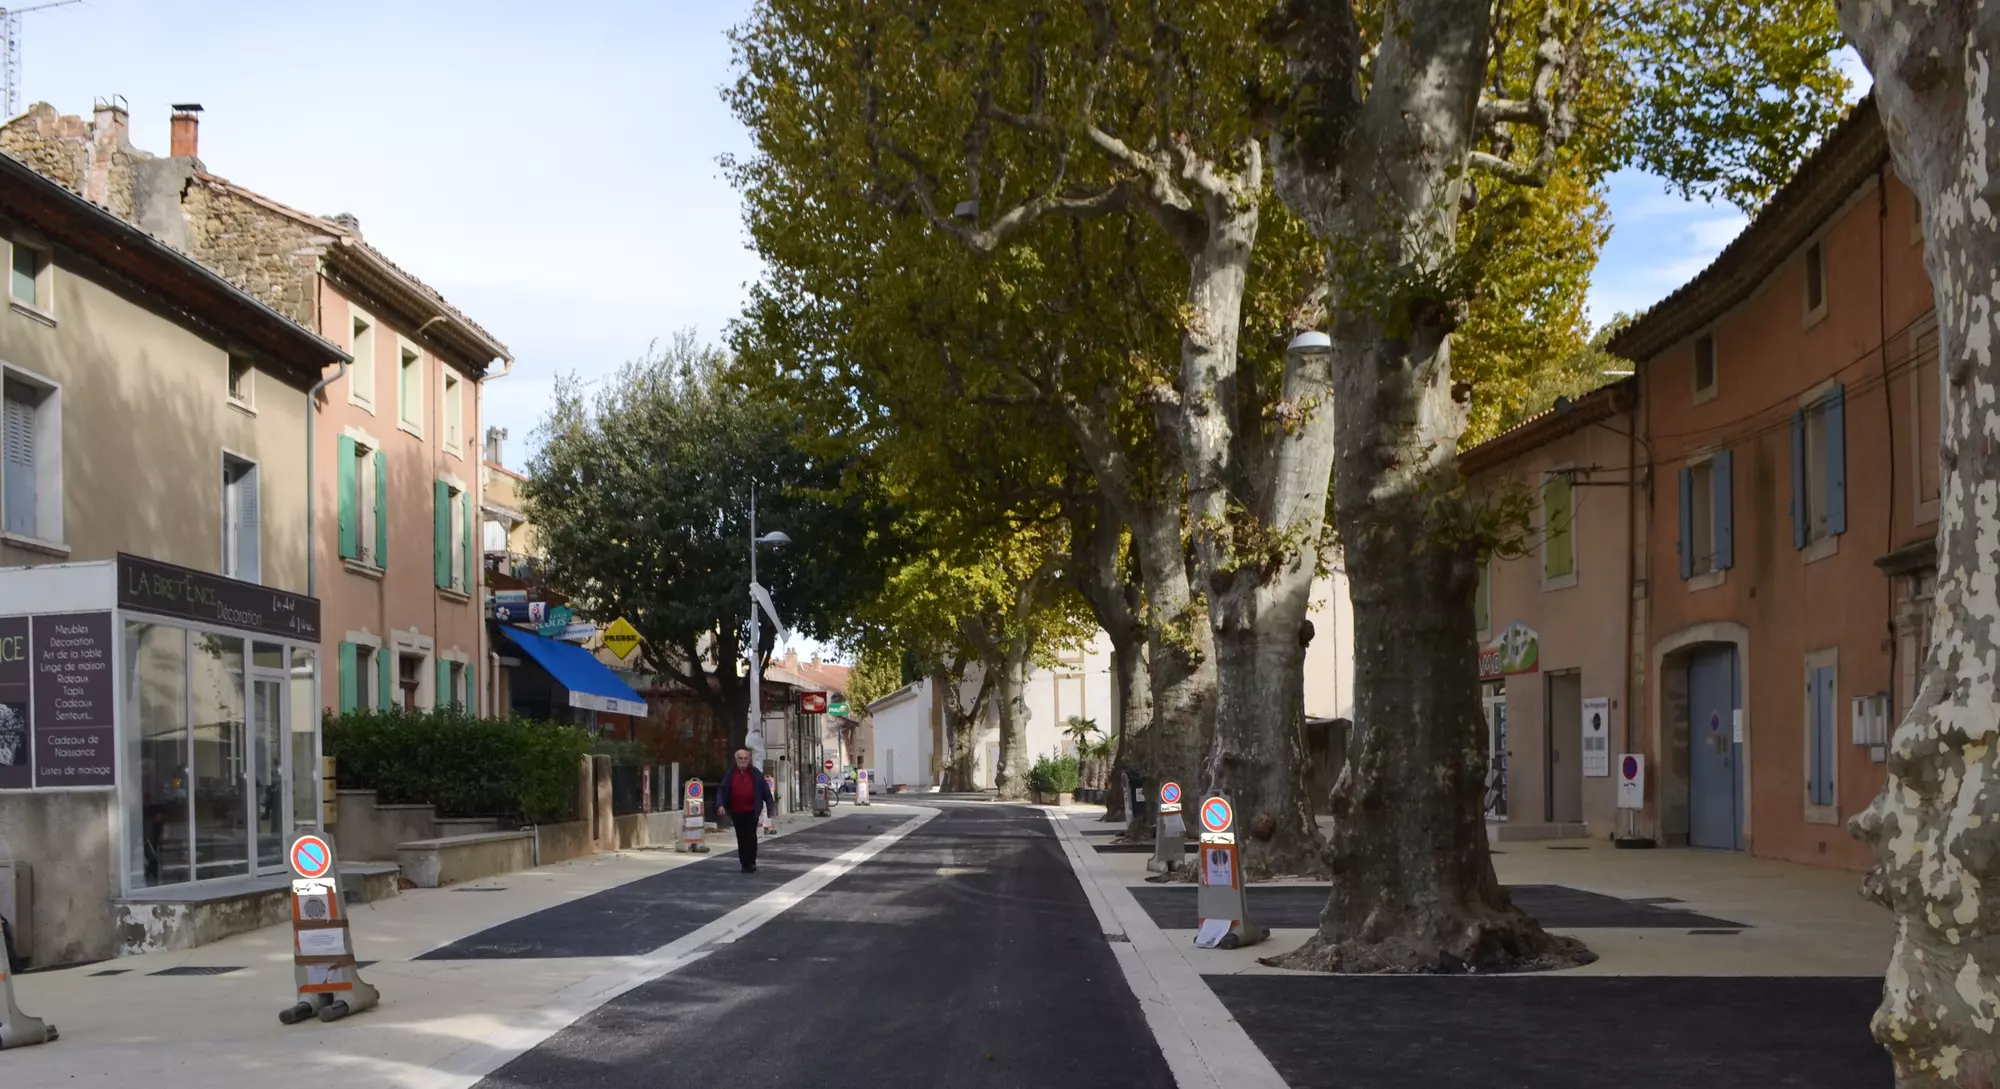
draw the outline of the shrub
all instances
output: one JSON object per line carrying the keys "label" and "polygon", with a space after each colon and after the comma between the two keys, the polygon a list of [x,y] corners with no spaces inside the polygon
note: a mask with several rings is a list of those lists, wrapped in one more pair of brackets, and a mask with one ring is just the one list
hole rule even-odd
{"label": "shrub", "polygon": [[454,708],[420,712],[359,710],[325,718],[325,752],[338,760],[338,777],[343,787],[377,790],[379,801],[388,804],[432,804],[443,817],[499,817],[533,824],[572,819],[575,812],[579,759],[590,749],[591,740],[583,731],[564,725],[521,719],[480,719]]}
{"label": "shrub", "polygon": [[1028,774],[1027,781],[1029,788],[1035,792],[1048,794],[1073,793],[1078,785],[1079,773],[1077,760],[1071,756],[1051,754],[1038,758]]}

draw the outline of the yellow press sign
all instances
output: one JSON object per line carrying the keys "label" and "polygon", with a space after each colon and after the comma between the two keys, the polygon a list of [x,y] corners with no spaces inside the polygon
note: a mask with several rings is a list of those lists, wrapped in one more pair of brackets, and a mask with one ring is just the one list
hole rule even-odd
{"label": "yellow press sign", "polygon": [[606,627],[602,634],[602,645],[621,660],[627,660],[635,653],[641,641],[639,634],[633,626],[623,618],[618,618]]}

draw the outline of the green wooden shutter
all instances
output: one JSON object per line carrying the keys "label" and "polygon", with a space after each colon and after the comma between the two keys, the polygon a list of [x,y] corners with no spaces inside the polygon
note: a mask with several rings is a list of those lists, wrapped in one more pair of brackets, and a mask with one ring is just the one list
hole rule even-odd
{"label": "green wooden shutter", "polygon": [[374,455],[375,481],[375,562],[378,567],[386,570],[387,548],[389,537],[389,522],[387,508],[387,497],[389,485],[385,451],[377,450]]}
{"label": "green wooden shutter", "polygon": [[466,707],[468,714],[478,717],[479,712],[480,692],[476,680],[476,659],[469,658],[464,667],[464,681],[466,692]]}
{"label": "green wooden shutter", "polygon": [[379,690],[379,708],[386,709],[399,705],[391,700],[392,684],[392,660],[395,656],[391,647],[385,645],[378,648],[376,654],[378,666]]}
{"label": "green wooden shutter", "polygon": [[349,642],[341,642],[338,647],[339,657],[339,709],[342,714],[358,709],[359,684],[358,671],[358,650],[356,644]]}
{"label": "green wooden shutter", "polygon": [[450,684],[452,663],[441,657],[435,659],[436,675],[434,690],[434,706],[438,708],[448,708],[456,701]]}
{"label": "green wooden shutter", "polygon": [[450,489],[446,483],[439,481],[434,484],[434,549],[435,585],[440,588],[450,587],[451,512]]}
{"label": "green wooden shutter", "polygon": [[460,588],[470,594],[475,583],[473,562],[474,556],[472,544],[473,540],[473,525],[471,501],[469,491],[460,495],[463,518],[461,529],[461,543],[463,567],[463,583]]}
{"label": "green wooden shutter", "polygon": [[337,450],[338,523],[339,533],[339,555],[350,560],[359,556],[359,511],[356,504],[357,493],[356,472],[356,443],[352,438],[343,436],[338,439]]}

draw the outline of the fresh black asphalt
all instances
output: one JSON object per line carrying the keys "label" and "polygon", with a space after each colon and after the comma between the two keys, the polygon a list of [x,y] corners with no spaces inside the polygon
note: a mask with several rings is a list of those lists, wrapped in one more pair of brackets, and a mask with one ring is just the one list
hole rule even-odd
{"label": "fresh black asphalt", "polygon": [[[670,975],[625,993],[488,1077],[483,1089],[611,1089],[687,1085],[743,1089],[936,1087],[990,1089],[1077,1085],[1100,1089],[1161,1089],[1175,1084],[1049,823],[1039,810],[976,804],[943,806],[937,818],[758,929]],[[724,877],[751,881],[724,863]]]}
{"label": "fresh black asphalt", "polygon": [[737,863],[733,830],[708,839],[715,849],[707,858],[524,916],[423,954],[418,960],[523,959],[641,955],[662,947],[908,820],[907,814],[851,813],[760,843],[757,873],[744,874]]}
{"label": "fresh black asphalt", "polygon": [[[1743,929],[1746,925],[1661,905],[1655,902],[1629,900],[1558,885],[1517,885],[1506,888],[1514,904],[1549,928]],[[1316,929],[1329,894],[1325,885],[1251,885],[1247,893],[1250,917],[1261,926],[1277,929]],[[1143,885],[1128,889],[1159,928],[1190,931],[1200,926],[1196,906],[1197,889],[1191,885]]]}
{"label": "fresh black asphalt", "polygon": [[1882,994],[1881,978],[1505,977],[1354,977],[1240,975],[1203,977],[1292,1089],[1778,1089],[1884,1089],[1894,1082],[1888,1056],[1869,1036],[1868,1021]]}

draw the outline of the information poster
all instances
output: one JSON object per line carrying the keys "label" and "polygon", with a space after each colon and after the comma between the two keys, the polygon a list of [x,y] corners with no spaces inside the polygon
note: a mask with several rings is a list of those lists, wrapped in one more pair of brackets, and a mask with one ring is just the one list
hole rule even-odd
{"label": "information poster", "polygon": [[1203,851],[1205,866],[1203,883],[1211,887],[1227,888],[1234,886],[1231,862],[1231,852],[1228,848],[1218,847],[1205,847]]}
{"label": "information poster", "polygon": [[107,612],[0,618],[0,790],[65,789],[101,789],[115,786],[115,685],[112,616]]}
{"label": "information poster", "polygon": [[111,613],[97,613],[35,616],[32,621],[34,711],[32,721],[36,786],[40,788],[111,787],[114,783],[114,726],[115,678],[113,668]]}
{"label": "information poster", "polygon": [[1582,700],[1582,721],[1583,737],[1582,754],[1583,774],[1587,777],[1607,777],[1610,773],[1609,750],[1609,700],[1605,697],[1595,697]]}

